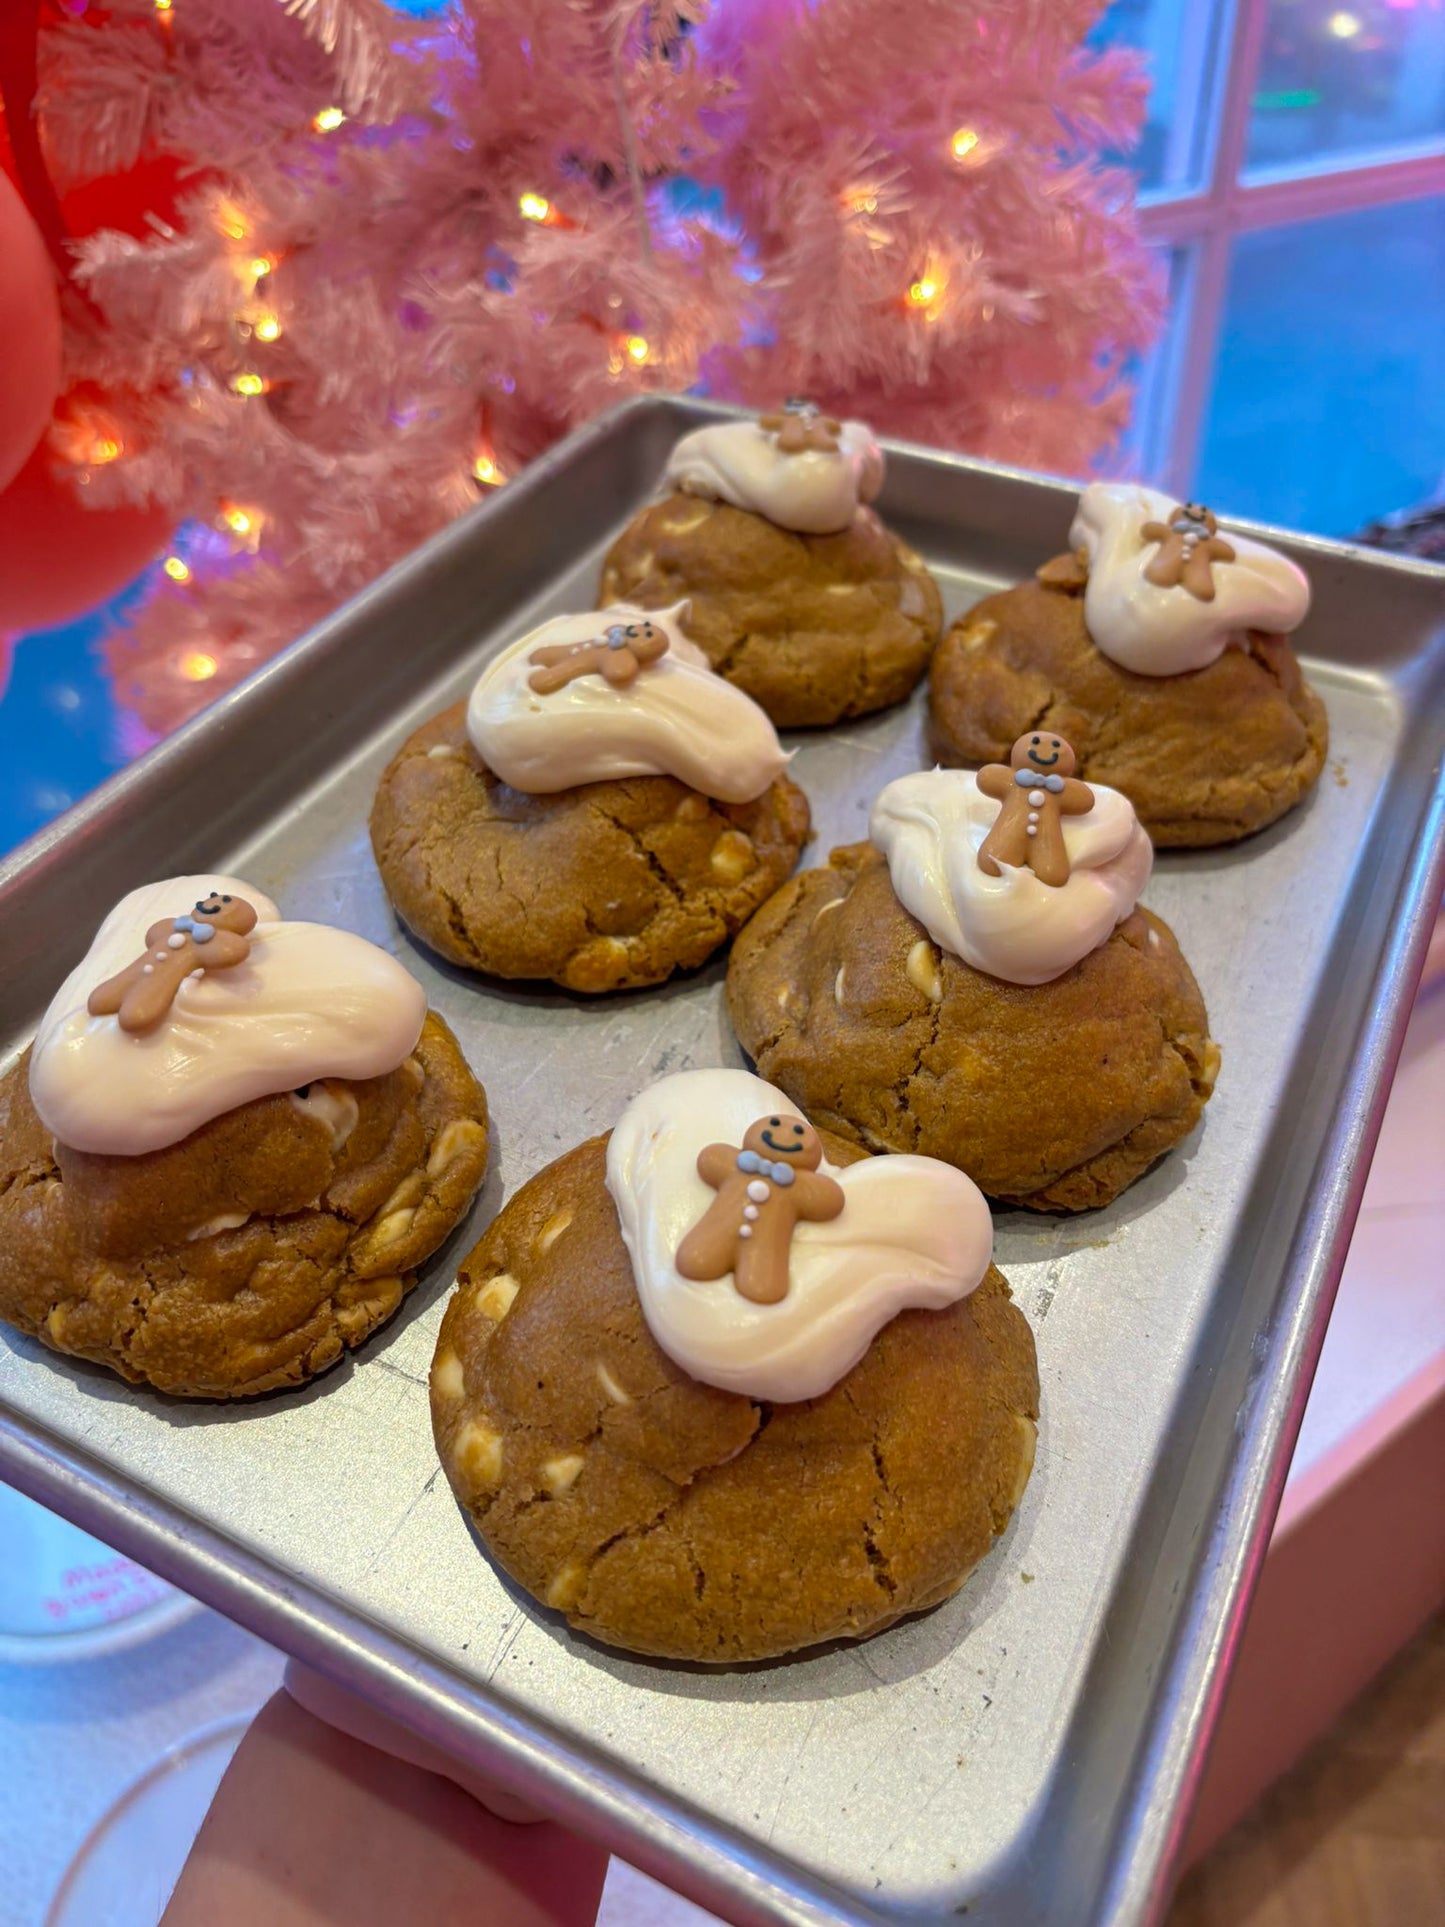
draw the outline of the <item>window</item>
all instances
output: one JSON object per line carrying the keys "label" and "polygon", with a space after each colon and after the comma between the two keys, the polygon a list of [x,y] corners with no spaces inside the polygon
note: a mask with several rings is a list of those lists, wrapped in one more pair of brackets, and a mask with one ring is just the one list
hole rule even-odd
{"label": "window", "polygon": [[1182,496],[1203,497],[1220,509],[1340,535],[1436,492],[1445,473],[1445,385],[1434,369],[1445,331],[1445,0],[1116,0],[1095,30],[1095,43],[1133,45],[1146,56],[1153,90],[1143,143],[1130,163],[1140,176],[1143,227],[1167,258],[1172,299],[1169,331],[1143,376],[1132,451],[1139,470]]}

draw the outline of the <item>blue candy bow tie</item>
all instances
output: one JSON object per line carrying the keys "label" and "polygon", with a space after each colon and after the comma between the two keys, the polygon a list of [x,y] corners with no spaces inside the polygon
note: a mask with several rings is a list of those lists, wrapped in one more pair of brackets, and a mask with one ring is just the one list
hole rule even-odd
{"label": "blue candy bow tie", "polygon": [[1014,780],[1020,787],[1031,788],[1039,787],[1054,793],[1060,793],[1065,788],[1065,779],[1056,773],[1043,774],[1029,769],[1020,769],[1014,772]]}
{"label": "blue candy bow tie", "polygon": [[785,1187],[795,1183],[795,1169],[785,1162],[772,1162],[750,1149],[739,1152],[737,1159],[737,1168],[744,1173],[764,1175],[779,1185]]}

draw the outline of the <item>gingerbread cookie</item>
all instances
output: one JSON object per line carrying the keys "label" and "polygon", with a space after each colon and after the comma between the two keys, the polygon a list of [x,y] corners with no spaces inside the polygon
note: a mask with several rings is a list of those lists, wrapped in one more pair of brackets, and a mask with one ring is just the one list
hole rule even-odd
{"label": "gingerbread cookie", "polygon": [[1002,761],[1015,739],[1038,728],[1073,744],[1081,777],[1128,794],[1153,840],[1164,846],[1202,846],[1232,842],[1271,823],[1297,804],[1318,779],[1329,741],[1325,709],[1305,682],[1287,638],[1308,612],[1309,584],[1289,560],[1247,537],[1220,538],[1212,513],[1131,484],[1091,484],[1082,495],[1067,554],[1043,565],[1036,580],[987,598],[955,623],[936,653],[930,679],[930,744],[937,759],[951,765]]}
{"label": "gingerbread cookie", "polygon": [[707,1145],[698,1157],[698,1172],[719,1195],[677,1250],[677,1267],[681,1277],[706,1281],[731,1276],[738,1294],[752,1302],[771,1305],[787,1295],[793,1233],[799,1221],[825,1221],[837,1216],[845,1204],[841,1188],[818,1171],[823,1147],[806,1120],[774,1115],[753,1122],[739,1146]]}
{"label": "gingerbread cookie", "polygon": [[778,1092],[745,1073],[713,1071],[668,1078],[641,1094],[609,1137],[584,1143],[539,1174],[511,1200],[463,1265],[439,1335],[430,1389],[441,1463],[491,1556],[539,1601],[591,1636],[640,1653],[722,1664],[775,1656],[833,1638],[865,1636],[954,1593],[1009,1521],[1033,1465],[1039,1386],[1031,1334],[990,1261],[992,1227],[981,1197],[960,1173],[921,1158],[867,1160],[830,1138],[821,1140],[818,1172],[845,1200],[835,1216],[794,1226],[784,1297],[766,1305],[747,1301],[727,1281],[690,1282],[676,1264],[678,1248],[715,1199],[698,1166],[710,1135],[735,1148],[761,1117],[791,1122]]}
{"label": "gingerbread cookie", "polygon": [[[424,1261],[463,1217],[485,1171],[488,1137],[485,1098],[445,1024],[428,1012],[422,990],[390,956],[344,930],[287,920],[252,886],[227,878],[179,878],[130,893],[106,919],[88,955],[51,1002],[30,1052],[0,1080],[0,1318],[56,1348],[183,1397],[233,1398],[304,1382],[394,1313]],[[142,1028],[123,1026],[127,1001],[155,980],[120,968],[146,940],[148,956],[176,920],[155,913],[190,901],[196,917],[239,936],[249,954],[218,971],[190,968]],[[206,957],[221,935],[199,942]]]}
{"label": "gingerbread cookie", "polygon": [[1041,881],[1059,887],[1069,882],[1070,866],[1063,831],[1063,817],[1091,812],[1096,802],[1092,790],[1072,776],[1076,761],[1072,747],[1056,736],[1034,731],[1020,737],[1011,749],[1009,765],[991,764],[977,772],[979,792],[1001,803],[999,814],[978,852],[978,865],[990,875],[1002,875],[1001,865],[1027,865]]}
{"label": "gingerbread cookie", "polygon": [[1039,1210],[1076,1210],[1107,1204],[1195,1126],[1213,1086],[1219,1061],[1199,991],[1168,927],[1136,904],[1152,864],[1150,848],[1125,798],[1097,784],[1089,811],[1061,819],[1069,876],[1061,883],[1046,882],[1026,863],[979,863],[999,822],[999,806],[970,772],[940,770],[900,779],[881,792],[871,818],[872,843],[834,850],[828,867],[794,877],[751,922],[734,945],[726,989],[737,1036],[758,1066],[814,1124],[875,1151],[921,1152],[956,1164],[993,1198]]}
{"label": "gingerbread cookie", "polygon": [[837,423],[806,404],[789,403],[787,410],[754,420],[721,422],[683,437],[673,452],[663,479],[664,499],[642,511],[615,542],[604,563],[599,597],[659,608],[687,599],[683,628],[720,674],[753,697],[781,728],[826,725],[903,701],[924,673],[941,629],[943,602],[921,558],[884,528],[871,506],[883,476],[883,455],[862,423]]}
{"label": "gingerbread cookie", "polygon": [[[370,817],[373,849],[388,895],[408,927],[453,963],[502,977],[550,979],[570,989],[595,992],[652,984],[705,962],[792,869],[809,827],[807,800],[784,773],[788,758],[759,707],[715,675],[677,627],[677,612],[618,608],[555,620],[509,646],[484,670],[469,699],[416,730],[384,772]],[[613,629],[635,629],[645,660],[624,682],[587,670],[538,690],[537,664],[552,674],[576,663]]]}

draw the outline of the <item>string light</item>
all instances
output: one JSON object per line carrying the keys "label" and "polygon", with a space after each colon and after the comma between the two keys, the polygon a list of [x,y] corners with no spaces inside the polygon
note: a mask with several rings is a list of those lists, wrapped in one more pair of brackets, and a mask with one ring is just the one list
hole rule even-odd
{"label": "string light", "polygon": [[250,509],[231,503],[223,502],[220,506],[219,525],[237,537],[245,538],[257,536],[265,518],[259,510]]}
{"label": "string light", "polygon": [[319,132],[330,132],[341,126],[347,118],[344,111],[334,105],[322,109],[313,117],[312,124],[314,129]]}
{"label": "string light", "polygon": [[192,571],[181,557],[172,555],[165,558],[163,565],[164,572],[170,580],[183,585],[191,580]]}
{"label": "string light", "polygon": [[492,456],[483,452],[478,455],[473,464],[472,473],[479,482],[491,486],[500,485],[505,478]]}
{"label": "string light", "polygon": [[154,0],[154,9],[157,14],[165,15],[171,12],[173,4],[173,0]]}
{"label": "string light", "polygon": [[953,158],[961,163],[979,146],[980,136],[976,130],[965,126],[957,129],[953,134],[950,145]]}
{"label": "string light", "polygon": [[521,195],[518,202],[518,209],[523,218],[536,222],[543,223],[547,222],[552,213],[551,203],[544,197],[531,191]]}
{"label": "string light", "polygon": [[267,255],[258,255],[249,261],[250,274],[257,280],[263,278],[273,270],[275,264],[273,259]]}
{"label": "string light", "polygon": [[929,307],[936,301],[940,290],[938,282],[930,276],[924,275],[910,285],[907,298],[911,305],[921,309]]}
{"label": "string light", "polygon": [[253,330],[256,339],[267,343],[274,342],[283,332],[279,318],[274,313],[264,313],[255,320]]}
{"label": "string light", "polygon": [[229,384],[234,393],[249,397],[258,396],[267,392],[270,384],[260,375],[252,371],[245,371],[233,377]]}
{"label": "string light", "polygon": [[850,191],[844,198],[844,203],[848,210],[856,214],[872,214],[877,212],[879,203],[877,193],[867,187]]}
{"label": "string light", "polygon": [[650,345],[644,337],[634,334],[626,337],[624,343],[627,355],[635,365],[641,366],[646,364],[650,357]]}
{"label": "string light", "polygon": [[219,666],[217,659],[208,653],[199,650],[188,652],[180,661],[180,672],[185,679],[195,682],[205,681],[215,676]]}
{"label": "string light", "polygon": [[1331,35],[1342,40],[1354,38],[1360,33],[1362,26],[1360,18],[1351,12],[1341,10],[1334,13],[1327,20],[1327,28]]}
{"label": "string light", "polygon": [[223,201],[218,206],[218,225],[221,233],[230,239],[239,241],[245,239],[249,231],[247,220],[233,202]]}

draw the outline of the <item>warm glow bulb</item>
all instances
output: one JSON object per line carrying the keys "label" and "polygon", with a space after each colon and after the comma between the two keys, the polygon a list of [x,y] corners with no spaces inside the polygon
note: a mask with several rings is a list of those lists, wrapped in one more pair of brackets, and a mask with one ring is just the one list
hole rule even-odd
{"label": "warm glow bulb", "polygon": [[976,130],[968,127],[959,127],[952,136],[951,149],[953,156],[956,160],[962,161],[978,147],[980,137]]}
{"label": "warm glow bulb", "polygon": [[173,555],[166,558],[163,564],[164,571],[171,580],[179,584],[184,584],[191,579],[192,572],[183,559]]}
{"label": "warm glow bulb", "polygon": [[253,372],[248,371],[239,374],[232,379],[230,385],[233,391],[240,395],[252,397],[265,393],[268,385],[262,376]]}
{"label": "warm glow bulb", "polygon": [[256,520],[251,513],[242,508],[232,505],[227,505],[222,508],[221,519],[223,523],[233,534],[244,536],[252,532],[256,524]]}
{"label": "warm glow bulb", "polygon": [[644,365],[649,361],[650,347],[646,338],[634,334],[626,337],[625,344],[626,351],[633,363],[639,366]]}
{"label": "warm glow bulb", "polygon": [[92,465],[104,465],[116,459],[121,454],[121,443],[110,435],[100,435],[91,443],[87,458]]}
{"label": "warm glow bulb", "polygon": [[937,298],[939,291],[938,283],[935,279],[925,276],[914,282],[908,290],[908,299],[914,306],[922,308],[931,305]]}
{"label": "warm glow bulb", "polygon": [[251,274],[257,279],[263,278],[273,270],[274,263],[270,256],[260,255],[253,258],[249,264]]}
{"label": "warm glow bulb", "polygon": [[180,670],[183,677],[190,681],[199,682],[212,678],[217,672],[219,665],[215,656],[198,650],[189,652],[181,659]]}
{"label": "warm glow bulb", "polygon": [[521,195],[518,202],[519,211],[524,218],[536,222],[546,222],[552,211],[550,202],[544,197],[535,193],[529,192]]}
{"label": "warm glow bulb", "polygon": [[484,453],[478,455],[473,465],[473,474],[478,481],[490,485],[498,484],[503,478],[495,460],[490,456]]}
{"label": "warm glow bulb", "polygon": [[282,332],[281,323],[276,315],[267,313],[260,316],[254,324],[254,336],[262,342],[274,342]]}
{"label": "warm glow bulb", "polygon": [[1351,12],[1341,10],[1334,13],[1327,20],[1327,28],[1331,35],[1342,40],[1351,39],[1360,33],[1362,26],[1360,18]]}
{"label": "warm glow bulb", "polygon": [[329,106],[319,111],[313,118],[312,126],[319,132],[328,132],[334,130],[345,122],[346,116],[339,107]]}
{"label": "warm glow bulb", "polygon": [[159,14],[169,13],[172,10],[173,0],[154,0],[154,9]]}

